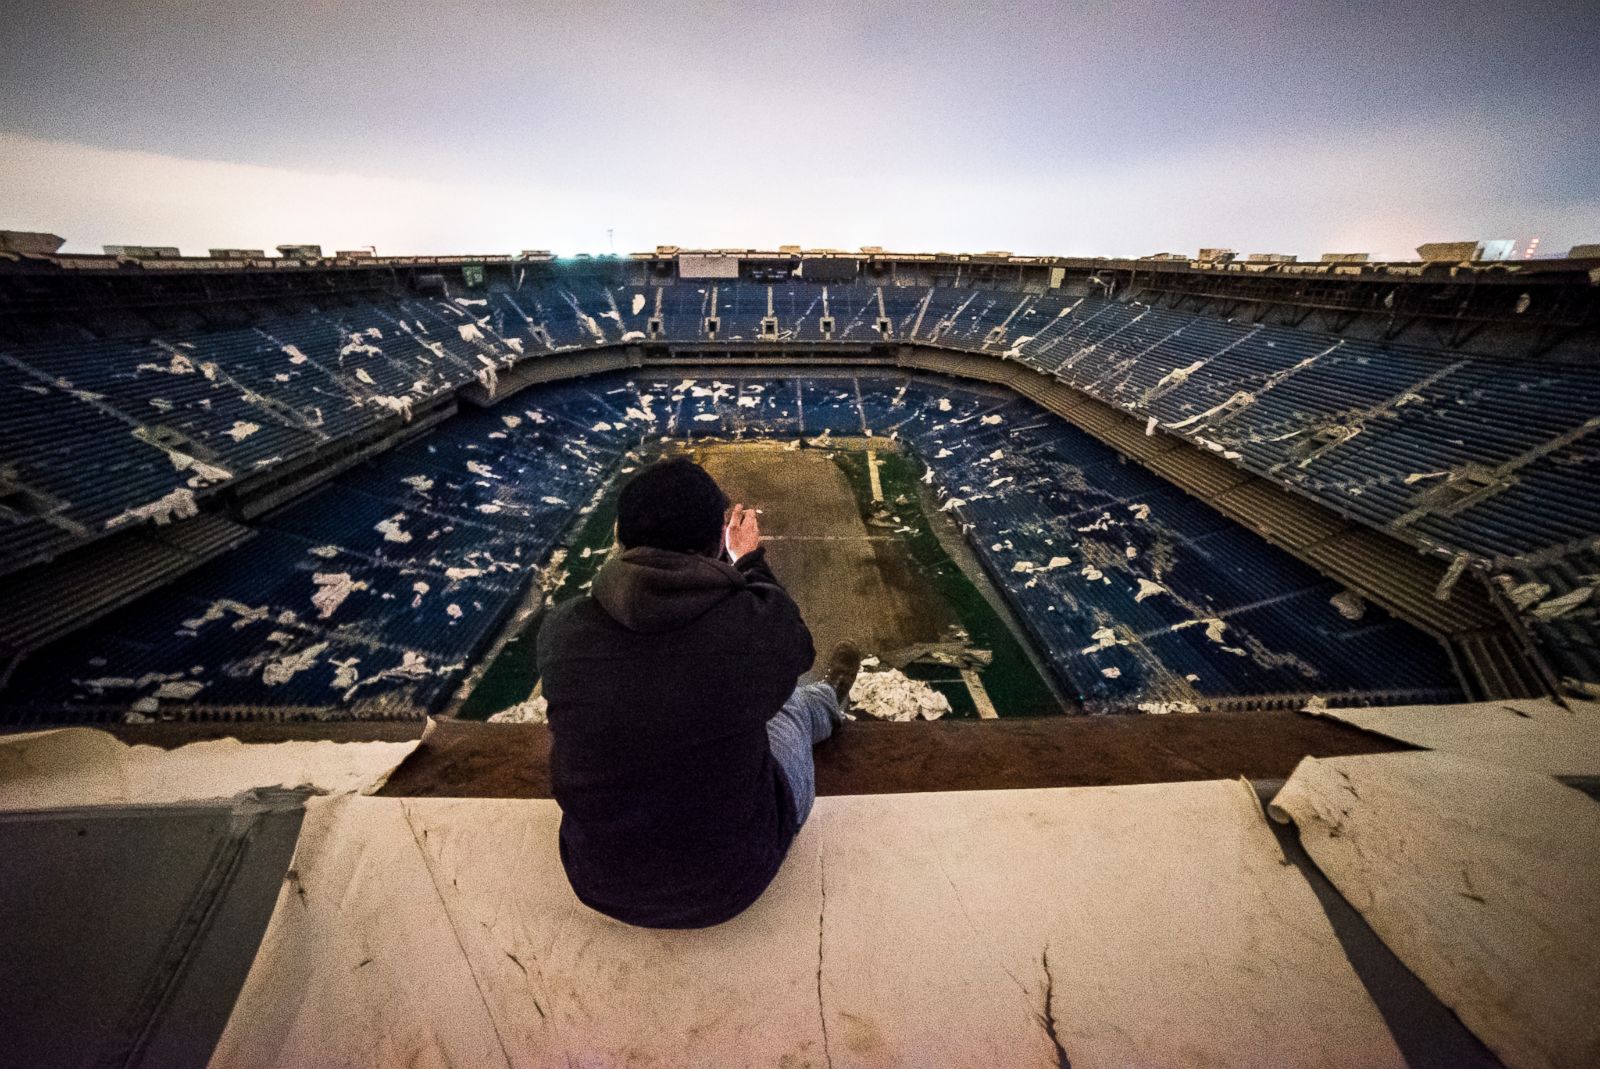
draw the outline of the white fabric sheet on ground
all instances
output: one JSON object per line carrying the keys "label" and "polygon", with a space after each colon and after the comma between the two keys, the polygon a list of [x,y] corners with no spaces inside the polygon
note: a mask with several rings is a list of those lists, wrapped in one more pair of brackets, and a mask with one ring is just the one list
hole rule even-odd
{"label": "white fabric sheet on ground", "polygon": [[148,804],[227,798],[257,787],[310,787],[330,793],[364,790],[379,783],[412,752],[419,741],[342,743],[313,741],[247,744],[231,738],[194,743],[169,750],[151,746],[129,746],[103,730],[70,728],[0,737],[0,811],[33,810],[87,805]]}
{"label": "white fabric sheet on ground", "polygon": [[1151,1064],[1401,1066],[1400,1055],[1302,876],[1284,860],[1246,783],[1212,782],[1124,787],[822,798],[768,894],[735,921],[700,932],[643,931],[604,919],[576,902],[556,856],[558,809],[550,801],[342,798],[310,802],[300,851],[212,1065],[217,1068],[319,1064],[509,1065],[1059,1066]]}
{"label": "white fabric sheet on ground", "polygon": [[1292,819],[1310,856],[1397,956],[1503,1060],[1514,1068],[1600,1066],[1600,880],[1600,805],[1547,776],[1439,753],[1412,753],[1303,760],[1271,805],[1274,817]]}
{"label": "white fabric sheet on ground", "polygon": [[1600,775],[1600,703],[1573,701],[1568,709],[1549,699],[1517,699],[1476,703],[1368,708],[1316,709],[1316,713],[1414,745],[1511,767],[1557,775]]}

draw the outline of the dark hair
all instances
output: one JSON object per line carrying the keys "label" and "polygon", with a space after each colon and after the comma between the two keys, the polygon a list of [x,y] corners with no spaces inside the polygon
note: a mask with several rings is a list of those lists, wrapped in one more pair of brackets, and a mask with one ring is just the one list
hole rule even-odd
{"label": "dark hair", "polygon": [[644,546],[673,551],[714,555],[720,547],[721,535],[728,501],[716,482],[701,466],[683,457],[659,461],[635,475],[622,489],[618,502],[617,537],[624,550]]}

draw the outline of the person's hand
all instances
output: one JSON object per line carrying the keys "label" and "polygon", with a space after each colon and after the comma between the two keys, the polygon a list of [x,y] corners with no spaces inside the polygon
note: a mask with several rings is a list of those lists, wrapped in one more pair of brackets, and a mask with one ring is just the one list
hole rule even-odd
{"label": "person's hand", "polygon": [[760,547],[760,536],[757,510],[746,508],[741,504],[735,504],[730,511],[725,531],[725,543],[730,555],[735,561]]}

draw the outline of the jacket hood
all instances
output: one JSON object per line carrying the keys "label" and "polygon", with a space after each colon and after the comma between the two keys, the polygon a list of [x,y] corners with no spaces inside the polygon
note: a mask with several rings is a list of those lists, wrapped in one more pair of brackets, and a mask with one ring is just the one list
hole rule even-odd
{"label": "jacket hood", "polygon": [[600,607],[627,630],[643,633],[659,633],[686,625],[747,584],[742,574],[730,564],[702,556],[647,547],[635,547],[610,558],[596,575],[592,595]]}

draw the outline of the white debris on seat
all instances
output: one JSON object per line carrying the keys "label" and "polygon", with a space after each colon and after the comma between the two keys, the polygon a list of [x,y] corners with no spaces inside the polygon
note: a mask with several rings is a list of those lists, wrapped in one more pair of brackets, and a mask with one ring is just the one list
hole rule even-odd
{"label": "white debris on seat", "polygon": [[1138,580],[1138,591],[1135,596],[1135,602],[1141,602],[1148,597],[1170,593],[1167,588],[1141,576]]}
{"label": "white debris on seat", "polygon": [[540,694],[498,712],[488,718],[489,723],[528,723],[543,724],[547,723],[548,701]]}
{"label": "white debris on seat", "polygon": [[312,667],[318,658],[330,646],[329,642],[324,641],[314,644],[294,653],[281,656],[267,663],[262,672],[262,682],[269,687],[286,683],[297,674]]}
{"label": "white debris on seat", "polygon": [[411,399],[386,395],[367,397],[364,403],[383,408],[399,416],[406,422],[410,422],[413,414]]}
{"label": "white debris on seat", "polygon": [[381,521],[374,525],[374,529],[383,535],[385,541],[403,544],[412,542],[412,535],[402,529],[400,525],[406,518],[406,514],[402,512]]}
{"label": "white debris on seat", "polygon": [[353,581],[349,573],[313,573],[313,581],[317,588],[311,598],[313,606],[318,610],[319,617],[325,619],[331,616],[352,592],[369,589],[368,584],[363,581]]}
{"label": "white debris on seat", "polygon": [[1533,607],[1530,611],[1532,615],[1542,620],[1555,619],[1588,602],[1592,596],[1596,588],[1592,586],[1580,586],[1561,596],[1547,600]]}
{"label": "white debris on seat", "polygon": [[1355,592],[1348,590],[1343,590],[1330,597],[1330,602],[1343,618],[1354,621],[1360,620],[1365,613],[1366,605],[1363,599]]}
{"label": "white debris on seat", "polygon": [[952,711],[947,697],[925,683],[911,679],[899,670],[888,669],[877,671],[861,671],[851,689],[850,700],[854,712],[867,718],[888,721],[935,720]]}
{"label": "white debris on seat", "polygon": [[113,529],[134,522],[151,521],[159,525],[164,525],[176,519],[183,519],[197,515],[199,510],[192,491],[187,488],[177,488],[153,502],[127,510],[107,520],[105,524],[106,529]]}
{"label": "white debris on seat", "polygon": [[401,478],[401,482],[419,493],[426,493],[431,490],[434,485],[434,481],[426,475],[419,474]]}
{"label": "white debris on seat", "polygon": [[260,427],[255,423],[244,421],[235,421],[232,427],[223,433],[235,441],[240,442],[259,431]]}
{"label": "white debris on seat", "polygon": [[1155,715],[1180,714],[1195,714],[1199,712],[1197,705],[1191,702],[1178,700],[1171,701],[1156,701],[1140,703],[1136,706],[1140,712]]}

